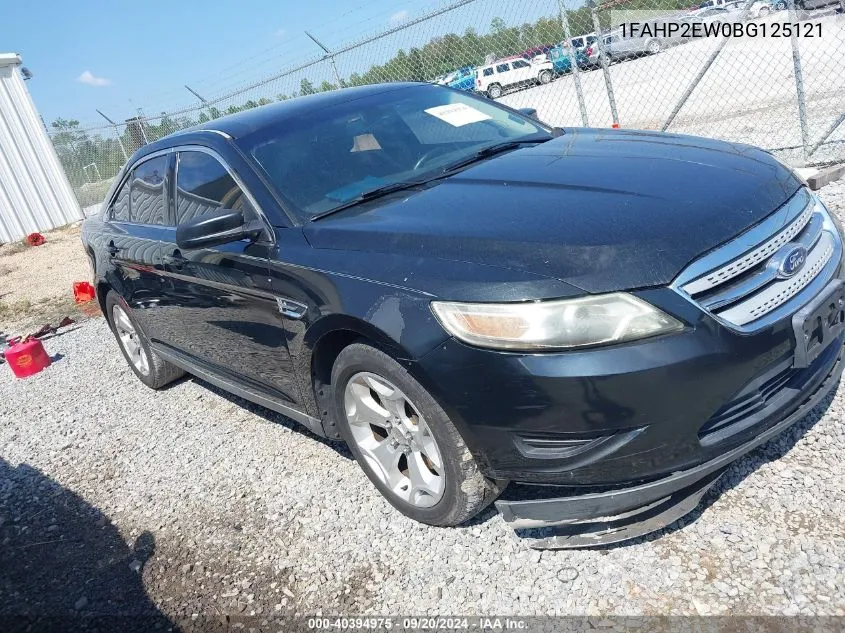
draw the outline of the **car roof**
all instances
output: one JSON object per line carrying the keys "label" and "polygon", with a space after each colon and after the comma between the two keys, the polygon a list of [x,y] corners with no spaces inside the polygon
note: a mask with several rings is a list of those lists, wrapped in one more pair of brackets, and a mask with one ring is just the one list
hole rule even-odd
{"label": "car roof", "polygon": [[181,142],[186,135],[200,135],[205,132],[215,134],[223,134],[234,139],[241,138],[258,130],[285,120],[294,118],[301,114],[337,104],[351,101],[377,94],[419,86],[431,86],[424,82],[395,82],[346,88],[303,96],[254,108],[208,121],[171,134],[143,147],[152,151],[160,150]]}

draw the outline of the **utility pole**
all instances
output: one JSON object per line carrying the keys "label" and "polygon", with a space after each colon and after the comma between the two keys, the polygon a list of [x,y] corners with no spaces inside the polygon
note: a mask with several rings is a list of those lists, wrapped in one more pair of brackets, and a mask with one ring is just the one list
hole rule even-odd
{"label": "utility pole", "polygon": [[319,47],[323,50],[325,54],[324,59],[328,59],[332,67],[335,78],[339,87],[344,87],[344,84],[338,72],[333,55],[330,50],[323,45],[317,38],[307,31],[304,33]]}
{"label": "utility pole", "polygon": [[208,101],[198,93],[185,83],[184,87],[193,95],[208,109],[209,117],[214,120],[215,117],[215,113]]}
{"label": "utility pole", "polygon": [[114,126],[118,142],[120,146],[124,159],[124,161],[128,161],[128,155],[124,145],[122,141],[118,126],[115,121],[114,121],[108,117],[98,109],[95,109],[97,113],[113,126]]}
{"label": "utility pole", "polygon": [[564,0],[558,0],[559,14],[565,40],[567,54],[570,61],[570,66],[582,121],[582,125],[586,127],[589,125],[587,111],[581,83],[580,72],[577,61],[577,52],[573,51],[572,38],[568,17],[567,9],[564,5]]}
{"label": "utility pole", "polygon": [[185,88],[196,97],[208,108],[209,104],[206,99],[205,99],[194,90],[190,87],[188,85],[184,85]]}
{"label": "utility pole", "polygon": [[144,126],[145,121],[142,109],[140,106],[136,110],[138,117],[139,128],[145,145],[149,143]]}

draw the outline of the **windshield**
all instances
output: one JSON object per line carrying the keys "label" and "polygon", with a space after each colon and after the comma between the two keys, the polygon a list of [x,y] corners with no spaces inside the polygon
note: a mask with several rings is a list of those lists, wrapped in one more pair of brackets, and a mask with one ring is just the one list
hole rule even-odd
{"label": "windshield", "polygon": [[317,109],[259,130],[242,140],[243,148],[252,156],[289,207],[304,220],[323,214],[377,188],[401,182],[418,182],[441,175],[451,165],[460,163],[484,148],[513,141],[535,138],[539,141],[551,138],[549,131],[531,119],[504,109],[490,101],[430,84],[387,91]]}

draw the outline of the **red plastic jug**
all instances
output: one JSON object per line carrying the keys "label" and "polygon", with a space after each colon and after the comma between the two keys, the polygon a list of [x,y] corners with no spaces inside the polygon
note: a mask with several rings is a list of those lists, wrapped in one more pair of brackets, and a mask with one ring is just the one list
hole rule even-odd
{"label": "red plastic jug", "polygon": [[82,282],[73,282],[73,288],[74,298],[76,303],[83,303],[91,301],[96,297],[96,291],[92,284],[84,281]]}
{"label": "red plastic jug", "polygon": [[33,338],[27,338],[22,341],[14,342],[4,353],[5,358],[17,378],[24,378],[36,374],[51,364],[51,361],[44,348],[40,340]]}

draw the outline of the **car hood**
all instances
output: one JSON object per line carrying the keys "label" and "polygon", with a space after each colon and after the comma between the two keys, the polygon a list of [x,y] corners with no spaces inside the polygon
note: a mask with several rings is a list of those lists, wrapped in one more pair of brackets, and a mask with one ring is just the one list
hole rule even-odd
{"label": "car hood", "polygon": [[511,268],[564,281],[588,292],[603,292],[668,284],[692,260],[742,232],[782,206],[803,184],[767,152],[748,146],[686,136],[630,131],[577,129],[545,143],[516,150],[472,167],[421,191],[403,192],[359,206],[307,225],[304,234],[315,248],[381,252],[421,258],[435,258]]}

